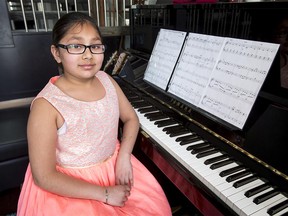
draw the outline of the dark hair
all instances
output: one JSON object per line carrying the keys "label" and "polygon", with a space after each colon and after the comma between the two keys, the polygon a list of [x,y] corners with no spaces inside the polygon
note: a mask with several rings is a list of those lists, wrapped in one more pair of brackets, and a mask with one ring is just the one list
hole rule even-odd
{"label": "dark hair", "polygon": [[102,41],[102,37],[99,29],[95,19],[86,14],[78,12],[72,12],[67,14],[66,14],[59,19],[56,23],[53,28],[52,35],[52,43],[53,45],[57,45],[59,42],[71,28],[72,27],[79,24],[82,25],[86,23],[89,23],[96,29],[100,36],[101,41]]}

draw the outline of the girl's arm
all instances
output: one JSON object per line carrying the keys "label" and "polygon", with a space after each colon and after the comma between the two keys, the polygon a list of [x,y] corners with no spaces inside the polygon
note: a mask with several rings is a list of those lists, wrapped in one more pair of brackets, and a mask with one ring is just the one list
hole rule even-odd
{"label": "girl's arm", "polygon": [[114,79],[110,78],[115,87],[117,92],[119,103],[120,114],[120,118],[123,123],[123,136],[122,136],[120,148],[117,160],[116,169],[116,183],[124,185],[133,185],[133,173],[131,164],[130,160],[131,156],[138,133],[139,129],[139,120],[135,112],[130,103]]}

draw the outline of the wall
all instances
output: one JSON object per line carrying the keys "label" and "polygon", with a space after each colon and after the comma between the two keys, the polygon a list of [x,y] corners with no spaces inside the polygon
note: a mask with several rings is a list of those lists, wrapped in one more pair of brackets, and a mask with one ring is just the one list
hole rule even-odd
{"label": "wall", "polygon": [[[12,38],[14,42],[14,47],[0,47],[0,101],[4,101],[13,99],[29,97],[35,96],[45,85],[51,76],[54,76],[58,74],[57,65],[50,52],[51,38],[51,33],[47,32],[43,33],[14,33]],[[112,52],[118,49],[120,41],[120,37],[104,37],[104,40],[107,45],[107,50],[105,54],[105,58],[103,64],[104,65],[106,61],[111,55]]]}

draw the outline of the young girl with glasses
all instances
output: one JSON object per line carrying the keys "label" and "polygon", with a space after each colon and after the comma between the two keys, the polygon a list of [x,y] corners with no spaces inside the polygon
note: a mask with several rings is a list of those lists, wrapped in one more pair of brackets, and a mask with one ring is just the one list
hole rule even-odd
{"label": "young girl with glasses", "polygon": [[[27,131],[30,164],[28,166],[25,178],[19,199],[17,216],[49,215],[53,216],[74,215],[83,215],[88,216],[97,215],[106,216],[119,215],[144,216],[159,215],[167,216],[171,215],[169,204],[163,191],[159,184],[149,171],[131,154],[139,129],[139,122],[136,114],[121,89],[113,79],[100,69],[103,62],[105,47],[102,43],[100,32],[93,18],[87,15],[77,12],[73,12],[65,15],[58,20],[53,29],[53,44],[51,48],[51,52],[56,61],[62,68],[63,72],[62,76],[52,77],[47,84],[32,102]],[[119,118],[123,124],[123,135],[120,142],[117,138]]]}

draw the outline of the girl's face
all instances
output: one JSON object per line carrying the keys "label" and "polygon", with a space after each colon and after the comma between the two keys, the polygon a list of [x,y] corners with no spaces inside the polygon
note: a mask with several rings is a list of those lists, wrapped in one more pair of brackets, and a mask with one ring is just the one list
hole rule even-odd
{"label": "girl's face", "polygon": [[[62,64],[65,76],[69,76],[80,79],[85,79],[90,78],[95,76],[95,75],[100,69],[102,65],[104,57],[104,54],[92,54],[88,47],[83,54],[72,54],[68,53],[66,49],[60,48],[56,48],[53,44],[51,47],[51,51],[54,57],[57,62]],[[89,23],[86,23],[82,25],[77,25],[71,28],[67,33],[61,40],[59,44],[67,45],[72,44],[82,44],[87,46],[94,44],[102,44],[100,36],[96,29]]]}

